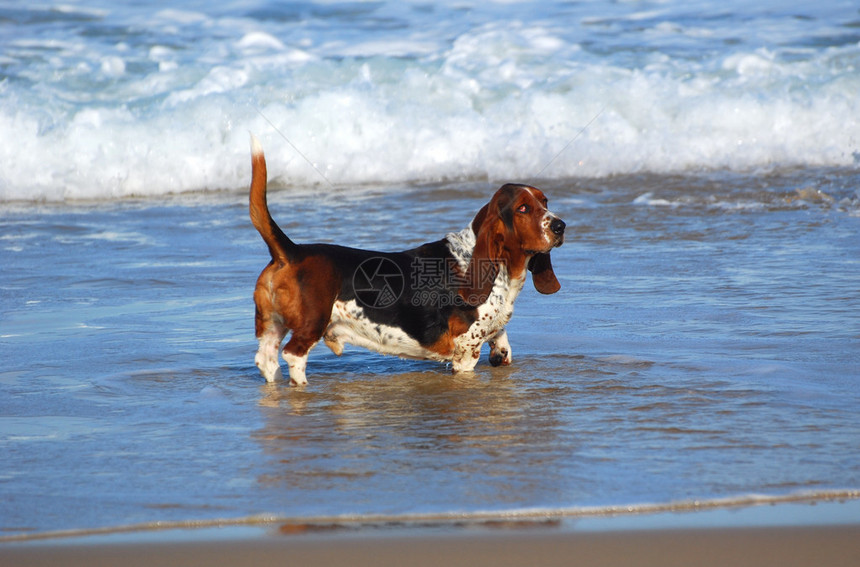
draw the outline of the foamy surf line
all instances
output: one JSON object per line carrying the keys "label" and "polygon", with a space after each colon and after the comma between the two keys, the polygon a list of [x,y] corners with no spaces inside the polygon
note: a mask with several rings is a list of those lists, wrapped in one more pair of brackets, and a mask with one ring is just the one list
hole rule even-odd
{"label": "foamy surf line", "polygon": [[856,167],[860,162],[860,111],[856,9],[806,6],[803,14],[777,6],[764,10],[742,2],[703,2],[667,2],[658,10],[641,12],[638,3],[434,2],[434,17],[406,2],[378,2],[358,8],[290,7],[263,0],[257,8],[177,2],[165,9],[106,2],[95,8],[31,6],[0,10],[0,65],[0,202],[111,199],[239,188],[247,184],[247,130],[258,132],[273,162],[273,184],[319,187],[322,176],[336,186],[474,179],[500,180],[606,176],[638,172],[679,173],[704,170],[769,171],[802,167]]}
{"label": "foamy surf line", "polygon": [[792,504],[815,504],[829,502],[844,502],[860,500],[860,489],[841,489],[835,490],[802,491],[783,495],[764,495],[752,494],[733,497],[698,500],[683,500],[664,503],[643,503],[626,505],[582,506],[547,508],[543,507],[490,511],[415,513],[395,514],[358,514],[299,516],[264,514],[233,518],[219,518],[204,520],[160,521],[95,528],[60,530],[31,534],[0,536],[0,543],[29,542],[178,530],[200,530],[222,528],[278,528],[280,533],[309,533],[343,528],[362,529],[382,526],[386,528],[422,528],[521,524],[525,525],[546,522],[595,518],[628,517],[672,513],[686,513]]}

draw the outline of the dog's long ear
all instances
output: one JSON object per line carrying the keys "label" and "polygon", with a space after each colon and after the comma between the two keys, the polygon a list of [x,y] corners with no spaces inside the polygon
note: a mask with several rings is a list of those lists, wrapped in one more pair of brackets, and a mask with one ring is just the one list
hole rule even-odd
{"label": "dog's long ear", "polygon": [[552,267],[550,254],[548,253],[536,253],[529,261],[528,268],[532,273],[533,283],[538,292],[545,294],[552,294],[557,292],[561,287]]}
{"label": "dog's long ear", "polygon": [[462,284],[458,291],[461,298],[467,305],[474,307],[484,303],[488,298],[499,270],[505,239],[508,232],[499,214],[497,201],[493,200],[480,210],[473,221],[472,228],[476,236],[476,243],[466,273],[462,275]]}

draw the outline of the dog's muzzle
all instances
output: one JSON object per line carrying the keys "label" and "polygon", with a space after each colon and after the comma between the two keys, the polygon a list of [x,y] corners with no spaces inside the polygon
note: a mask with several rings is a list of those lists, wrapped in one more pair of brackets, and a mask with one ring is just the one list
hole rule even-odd
{"label": "dog's muzzle", "polygon": [[559,218],[554,218],[551,222],[549,227],[551,232],[555,235],[555,243],[552,245],[555,247],[561,246],[564,241],[564,234],[566,226],[565,222]]}

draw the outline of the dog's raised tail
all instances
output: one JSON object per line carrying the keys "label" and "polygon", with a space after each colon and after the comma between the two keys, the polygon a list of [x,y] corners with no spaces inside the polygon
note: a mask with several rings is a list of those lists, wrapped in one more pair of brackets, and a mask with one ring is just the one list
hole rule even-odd
{"label": "dog's raised tail", "polygon": [[249,206],[251,221],[262,237],[268,247],[273,260],[282,263],[287,263],[289,259],[289,252],[295,245],[283,232],[273,219],[269,211],[267,203],[267,169],[263,149],[258,139],[251,133],[251,144],[252,178],[250,188]]}

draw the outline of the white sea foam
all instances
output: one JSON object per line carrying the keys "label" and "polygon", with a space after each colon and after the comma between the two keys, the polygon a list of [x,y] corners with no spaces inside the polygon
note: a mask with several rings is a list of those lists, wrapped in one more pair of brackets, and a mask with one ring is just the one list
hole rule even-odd
{"label": "white sea foam", "polygon": [[[686,514],[711,510],[738,510],[756,507],[798,504],[817,505],[837,501],[848,507],[846,514],[849,518],[855,507],[849,505],[860,498],[857,489],[805,491],[781,495],[741,495],[736,497],[656,503],[560,508],[537,508],[488,511],[353,515],[347,514],[324,516],[283,516],[267,514],[233,518],[181,521],[161,521],[87,529],[76,529],[7,536],[0,536],[0,543],[23,542],[124,534],[154,531],[240,527],[303,526],[303,531],[328,530],[335,526],[355,528],[386,526],[392,529],[454,525],[458,526],[471,525],[478,527],[506,522],[535,523],[566,520],[581,521],[590,518],[616,518],[669,514]],[[808,513],[802,519],[790,516],[768,515],[765,519],[755,518],[753,525],[764,527],[785,525],[806,527],[818,525],[821,520],[810,517]],[[207,391],[208,387],[199,393],[201,397],[220,398],[223,393]],[[707,518],[701,525],[711,528],[718,527],[713,518]],[[828,517],[825,523],[830,526],[845,522]],[[662,523],[653,522],[642,524],[652,528]],[[733,526],[744,523],[740,520],[733,518]],[[689,522],[691,517],[683,517]]]}
{"label": "white sea foam", "polygon": [[[26,23],[2,40],[5,61],[0,90],[0,200],[97,199],[243,187],[248,181],[247,131],[258,133],[268,154],[272,181],[285,185],[345,185],[452,179],[526,180],[534,177],[599,176],[635,172],[680,172],[704,169],[756,170],[803,166],[857,167],[860,156],[860,43],[810,45],[815,34],[788,17],[766,22],[774,44],[728,43],[731,24],[744,25],[741,16],[718,27],[705,14],[697,21],[673,4],[654,11],[617,6],[609,16],[544,7],[533,16],[517,3],[474,7],[473,21],[465,22],[455,9],[438,8],[437,19],[428,29],[419,7],[385,4],[361,26],[350,25],[336,10],[256,17],[231,7],[218,14],[191,0],[144,15],[130,7],[57,10],[54,25]],[[827,13],[829,25],[838,27],[843,15]],[[313,162],[312,168],[281,135]],[[111,37],[110,26],[127,30]],[[400,25],[385,27],[386,17]]]}

